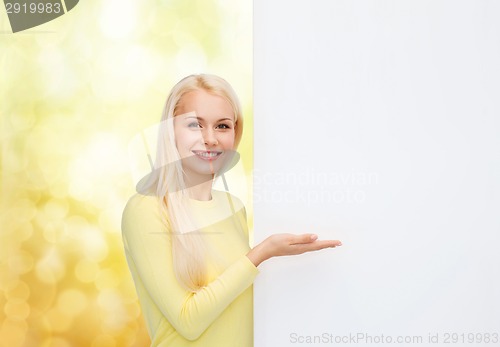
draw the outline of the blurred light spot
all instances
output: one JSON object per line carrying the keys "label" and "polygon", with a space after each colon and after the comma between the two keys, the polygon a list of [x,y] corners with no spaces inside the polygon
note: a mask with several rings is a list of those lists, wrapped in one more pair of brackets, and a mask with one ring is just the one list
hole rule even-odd
{"label": "blurred light spot", "polygon": [[50,310],[45,314],[45,317],[50,325],[52,331],[59,332],[63,332],[67,331],[70,327],[73,321],[72,318],[66,315],[58,309],[54,308]]}
{"label": "blurred light spot", "polygon": [[119,39],[128,37],[136,27],[136,12],[135,3],[131,0],[109,0],[104,2],[103,3],[103,7],[99,23],[100,23],[100,29],[105,36],[112,39]]}
{"label": "blurred light spot", "polygon": [[9,173],[14,174],[19,173],[25,170],[28,166],[28,158],[25,156],[20,155],[14,151],[4,151],[4,153],[2,153],[3,157],[3,166],[7,169]]}
{"label": "blurred light spot", "polygon": [[78,251],[82,253],[83,256],[89,260],[96,262],[100,262],[106,258],[108,254],[108,245],[104,237],[103,231],[96,227],[90,226],[85,219],[74,216],[68,219],[67,223],[68,237],[74,240],[74,241],[78,246]]}
{"label": "blurred light spot", "polygon": [[43,226],[43,235],[46,241],[50,243],[56,243],[60,242],[62,238],[66,233],[66,227],[65,223],[61,221],[57,221],[57,219],[54,219],[54,221],[47,224]]}
{"label": "blurred light spot", "polygon": [[71,226],[71,229],[75,229],[81,228],[79,229],[87,228],[90,224],[87,218],[81,215],[71,215],[65,219],[68,226]]}
{"label": "blurred light spot", "polygon": [[41,282],[50,283],[54,283],[60,280],[64,275],[66,271],[64,263],[56,249],[52,248],[47,251],[44,256],[40,259],[36,265],[36,273],[37,277]]}
{"label": "blurred light spot", "polygon": [[0,328],[0,336],[3,338],[0,342],[3,346],[19,346],[23,345],[28,327],[27,323],[24,321],[16,321],[5,319],[2,324]]}
{"label": "blurred light spot", "polygon": [[83,230],[81,235],[78,236],[81,238],[83,251],[86,257],[96,262],[100,262],[106,258],[108,254],[108,246],[106,242],[103,237],[101,230],[96,228],[90,227]]}
{"label": "blurred light spot", "polygon": [[65,339],[57,337],[51,337],[46,339],[42,342],[41,347],[72,347],[72,344],[68,341]]}
{"label": "blurred light spot", "polygon": [[101,290],[98,296],[97,301],[99,305],[103,310],[102,319],[102,323],[101,327],[104,332],[108,332],[113,333],[120,330],[124,328],[130,319],[125,308],[119,292],[111,289],[105,289]]}
{"label": "blurred light spot", "polygon": [[136,317],[134,318],[140,317],[142,312],[139,304],[138,303],[135,303],[127,305],[129,313],[131,317]]}
{"label": "blurred light spot", "polygon": [[27,186],[26,187],[32,190],[35,190],[40,191],[45,190],[47,186],[47,182],[45,179],[46,175],[45,175],[40,171],[40,167],[38,166],[37,166],[26,172],[26,181],[23,183]]}
{"label": "blurred light spot", "polygon": [[182,30],[182,28],[179,28],[180,24],[185,24],[181,22],[180,22],[177,28],[173,33],[173,39],[175,43],[176,43],[178,47],[182,47],[186,45],[194,45],[198,44],[198,42],[196,38],[187,31],[186,30]]}
{"label": "blurred light spot", "polygon": [[135,287],[131,278],[125,278],[125,280],[122,285],[121,288],[122,298],[125,303],[137,303],[137,296],[136,292]]}
{"label": "blurred light spot", "polygon": [[106,334],[99,334],[93,341],[91,347],[115,347],[116,345],[115,339],[110,335]]}
{"label": "blurred light spot", "polygon": [[[70,179],[70,193],[77,198],[81,200],[88,200],[92,198],[93,194],[106,193],[111,189],[114,183],[112,179],[114,173],[122,173],[126,164],[126,157],[119,139],[116,135],[109,133],[98,133],[91,138],[86,149],[82,151],[80,155],[72,161],[69,169]],[[107,204],[107,200],[96,199],[97,206],[103,207]]]}
{"label": "blurred light spot", "polygon": [[95,279],[99,268],[96,262],[90,260],[84,259],[78,262],[75,269],[75,275],[80,282],[86,283],[93,282]]}
{"label": "blurred light spot", "polygon": [[[34,39],[37,44],[38,47],[33,47],[37,50],[41,49],[39,48],[52,47],[60,47],[69,31],[65,30],[60,33],[61,34],[55,35],[34,35]],[[28,51],[29,53],[29,50],[25,50]]]}
{"label": "blurred light spot", "polygon": [[127,78],[131,79],[130,84],[131,86],[138,85],[142,88],[142,85],[149,83],[154,79],[155,75],[155,71],[154,66],[153,56],[150,51],[143,47],[138,45],[130,47],[127,51],[123,61],[124,65],[123,68],[128,69],[126,74]]}
{"label": "blurred light spot", "polygon": [[58,198],[66,198],[68,194],[68,192],[67,185],[65,181],[64,182],[58,181],[60,182],[55,182],[51,184],[49,188],[50,190],[50,194],[55,197]]}
{"label": "blurred light spot", "polygon": [[120,281],[120,280],[115,272],[111,269],[103,269],[101,270],[100,270],[95,281],[95,284],[98,289],[101,290],[108,288],[113,288],[117,287]]}
{"label": "blurred light spot", "polygon": [[18,199],[10,209],[10,216],[15,219],[19,221],[29,221],[37,214],[37,210],[33,202],[28,199]]}
{"label": "blurred light spot", "polygon": [[118,202],[113,206],[111,205],[108,209],[103,209],[101,213],[99,214],[99,218],[98,222],[100,227],[104,230],[108,232],[112,232],[119,233],[121,232],[121,219],[123,211],[123,200]]}
{"label": "blurred light spot", "polygon": [[26,301],[19,299],[11,299],[6,302],[4,309],[4,312],[7,317],[12,320],[25,320],[29,315],[30,311],[30,307]]}
{"label": "blurred light spot", "polygon": [[31,328],[30,331],[25,337],[23,346],[40,346],[41,341],[40,340],[38,336],[37,337],[35,333]]}
{"label": "blurred light spot", "polygon": [[79,79],[72,67],[69,65],[72,60],[68,56],[64,54],[65,51],[53,47],[42,50],[38,58],[39,73],[44,87],[45,96],[50,96],[56,98],[58,100],[71,98],[78,87]]}
{"label": "blurred light spot", "polygon": [[73,178],[71,181],[69,189],[69,193],[75,198],[81,201],[88,201],[91,199],[94,186],[92,185],[90,181],[82,177],[78,178]]}
{"label": "blurred light spot", "polygon": [[[88,68],[90,64],[88,64],[95,56],[95,50],[98,49],[98,45],[94,44],[96,43],[96,39],[84,31],[81,31],[77,33],[73,33],[74,35],[75,42],[78,42],[79,54],[81,59],[86,63],[83,67]],[[92,76],[88,73],[86,77],[89,78]]]}
{"label": "blurred light spot", "polygon": [[[177,27],[178,23],[181,19],[179,18],[178,14],[173,11],[167,10],[159,6],[155,11],[150,11],[149,15],[146,21],[151,33],[152,32],[162,32],[162,43],[158,43],[153,46],[164,49],[168,48],[168,44],[169,42],[165,40],[165,36],[169,34],[172,29]],[[165,25],[166,22],[169,25]]]}
{"label": "blurred light spot", "polygon": [[197,44],[193,43],[193,44],[182,46],[176,56],[176,69],[179,76],[184,76],[189,75],[195,73],[199,73],[207,70],[207,65],[206,56],[204,50]]}
{"label": "blurred light spot", "polygon": [[18,280],[19,277],[17,273],[14,273],[10,270],[8,265],[2,261],[1,263],[0,261],[0,289],[4,290],[8,290],[8,289],[13,287],[17,284]]}
{"label": "blurred light spot", "polygon": [[[32,104],[26,104],[22,110],[22,114],[18,114],[17,112],[12,113],[8,119],[12,129],[8,129],[14,133],[29,130],[34,126],[36,121]],[[28,106],[32,106],[29,109]],[[22,157],[18,159],[23,159]]]}
{"label": "blurred light spot", "polygon": [[34,265],[34,260],[32,255],[25,251],[21,250],[9,257],[9,267],[12,272],[19,274],[23,274],[28,272],[32,270]]}
{"label": "blurred light spot", "polygon": [[5,296],[7,300],[13,299],[26,300],[29,298],[30,294],[30,290],[28,286],[25,282],[21,281],[16,281],[18,282],[12,282],[10,288],[5,289]]}
{"label": "blurred light spot", "polygon": [[68,204],[66,200],[55,199],[51,199],[45,204],[43,208],[43,212],[52,220],[60,220],[64,219],[68,212],[69,208]]}
{"label": "blurred light spot", "polygon": [[195,8],[198,16],[203,22],[207,26],[216,27],[220,20],[218,13],[218,6],[212,2],[204,0],[197,0]]}
{"label": "blurred light spot", "polygon": [[77,315],[84,311],[88,304],[87,296],[80,291],[75,289],[70,289],[63,292],[59,295],[57,303],[57,307],[59,311],[70,317],[78,316]]}
{"label": "blurred light spot", "polygon": [[15,237],[20,241],[25,241],[32,237],[33,233],[33,227],[32,223],[28,222],[26,222],[19,224],[15,230]]}
{"label": "blurred light spot", "polygon": [[37,314],[44,313],[53,306],[57,293],[58,287],[56,283],[50,283],[42,282],[38,280],[36,272],[34,272],[33,275],[25,279],[26,283],[28,283],[31,289],[29,301],[32,310],[32,314]]}
{"label": "blurred light spot", "polygon": [[[4,44],[2,47],[2,80],[6,81],[10,81],[15,80],[20,76],[22,76],[26,74],[25,62],[32,60],[29,52],[18,45],[10,44]],[[7,90],[12,91],[14,85],[7,83],[0,83],[0,90]]]}
{"label": "blurred light spot", "polygon": [[114,311],[118,310],[122,308],[122,302],[121,297],[118,292],[112,289],[105,289],[101,291],[100,292],[97,298],[97,302],[102,309],[108,311]]}

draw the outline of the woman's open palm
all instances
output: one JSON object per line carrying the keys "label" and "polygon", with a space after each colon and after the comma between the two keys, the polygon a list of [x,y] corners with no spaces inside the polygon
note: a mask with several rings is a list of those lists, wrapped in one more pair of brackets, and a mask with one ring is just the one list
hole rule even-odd
{"label": "woman's open palm", "polygon": [[247,255],[250,260],[257,266],[262,262],[272,257],[278,256],[295,255],[327,248],[332,248],[343,244],[338,240],[318,240],[316,234],[303,234],[299,235],[284,233],[282,234],[273,234],[267,238],[251,250]]}

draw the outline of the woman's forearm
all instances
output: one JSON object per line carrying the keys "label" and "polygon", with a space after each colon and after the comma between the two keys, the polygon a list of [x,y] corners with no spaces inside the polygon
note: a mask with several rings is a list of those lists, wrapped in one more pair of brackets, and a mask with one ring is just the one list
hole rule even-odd
{"label": "woman's forearm", "polygon": [[256,267],[260,265],[265,260],[269,259],[269,255],[268,257],[265,252],[265,248],[261,242],[247,253],[247,256],[250,260]]}

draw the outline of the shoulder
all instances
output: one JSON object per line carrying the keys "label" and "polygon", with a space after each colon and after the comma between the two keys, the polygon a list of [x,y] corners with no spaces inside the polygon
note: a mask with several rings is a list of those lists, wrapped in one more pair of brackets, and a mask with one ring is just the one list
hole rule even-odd
{"label": "shoulder", "polygon": [[158,197],[139,194],[134,194],[128,201],[123,211],[121,223],[121,234],[125,249],[134,252],[149,252],[153,245],[163,240],[168,240],[168,238],[158,237],[158,235],[167,235],[170,228],[168,218],[166,218],[161,205],[161,201]]}
{"label": "shoulder", "polygon": [[158,197],[154,196],[150,196],[136,193],[129,199],[124,209],[123,215],[134,214],[139,212],[144,213],[153,212],[157,212],[159,206],[159,201]]}
{"label": "shoulder", "polygon": [[213,190],[212,193],[213,198],[220,204],[225,205],[229,204],[233,204],[235,210],[238,211],[242,209],[244,209],[244,205],[240,199],[234,195],[228,192],[224,191]]}
{"label": "shoulder", "polygon": [[139,194],[134,194],[128,201],[123,211],[122,218],[122,232],[125,232],[135,226],[143,226],[148,225],[157,221],[161,221],[160,201],[158,197]]}
{"label": "shoulder", "polygon": [[127,207],[130,206],[134,207],[137,206],[156,205],[157,207],[159,203],[159,199],[157,196],[151,195],[147,195],[139,193],[136,193],[130,197],[127,203]]}

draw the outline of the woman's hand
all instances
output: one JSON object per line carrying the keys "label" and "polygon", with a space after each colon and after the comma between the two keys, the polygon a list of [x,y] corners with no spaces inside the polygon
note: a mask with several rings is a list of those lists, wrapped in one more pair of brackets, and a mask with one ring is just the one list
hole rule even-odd
{"label": "woman's hand", "polygon": [[304,234],[300,235],[288,234],[275,234],[270,236],[252,249],[247,255],[254,265],[257,266],[264,261],[275,256],[296,255],[312,251],[320,250],[326,248],[331,248],[342,245],[339,240],[317,240],[317,235],[313,234]]}

